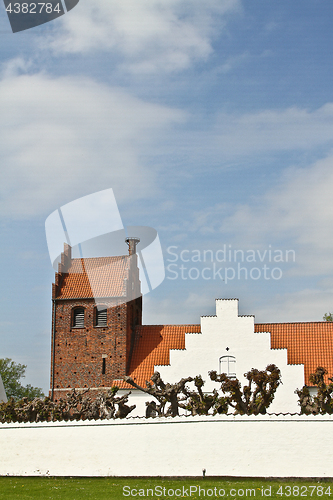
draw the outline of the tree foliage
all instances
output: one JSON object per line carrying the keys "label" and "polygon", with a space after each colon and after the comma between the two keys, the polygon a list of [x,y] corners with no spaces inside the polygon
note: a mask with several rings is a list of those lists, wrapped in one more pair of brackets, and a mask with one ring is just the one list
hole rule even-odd
{"label": "tree foliage", "polygon": [[223,393],[227,393],[226,404],[235,410],[233,414],[243,414],[252,415],[265,414],[267,409],[273,401],[276,391],[281,382],[281,377],[280,370],[274,364],[270,364],[262,371],[253,368],[248,372],[244,374],[245,378],[250,382],[242,388],[238,378],[230,378],[223,372],[220,376],[214,371],[209,372],[211,380],[221,383],[221,389]]}
{"label": "tree foliage", "polygon": [[[180,408],[190,411],[191,415],[202,415],[227,413],[233,409],[235,414],[265,414],[267,409],[274,399],[275,393],[281,382],[280,370],[275,365],[271,364],[263,371],[252,369],[244,375],[250,383],[242,388],[238,379],[228,377],[225,373],[218,375],[216,371],[209,372],[211,380],[221,383],[221,396],[216,388],[210,394],[203,391],[204,382],[201,376],[182,378],[179,382],[174,384],[164,383],[159,372],[155,372],[151,378],[151,382],[146,382],[146,389],[140,386],[130,377],[125,377],[124,381],[137,389],[153,396],[159,402],[151,401],[146,403],[147,408],[146,417],[163,416],[178,416]],[[194,389],[190,388],[187,384],[194,382]]]}
{"label": "tree foliage", "polygon": [[326,369],[322,367],[317,367],[315,373],[310,375],[309,379],[311,384],[317,387],[317,395],[311,395],[308,386],[304,385],[302,389],[298,389],[294,392],[299,396],[299,400],[298,404],[300,405],[302,414],[332,414],[333,412],[333,378],[329,378],[330,383],[326,384],[324,380],[325,375],[328,373]]}
{"label": "tree foliage", "polygon": [[15,400],[19,400],[23,398],[27,398],[28,400],[32,400],[37,397],[44,397],[44,394],[41,388],[30,386],[32,385],[28,384],[24,386],[20,383],[20,379],[25,377],[25,371],[28,366],[15,362],[9,358],[2,358],[0,361],[0,373],[6,393],[7,399],[13,398]]}
{"label": "tree foliage", "polygon": [[[193,381],[192,377],[182,378],[178,383],[174,384],[164,383],[161,378],[160,373],[156,371],[151,378],[151,382],[146,381],[146,388],[144,388],[135,383],[133,379],[127,375],[123,380],[135,388],[141,391],[151,395],[156,398],[159,404],[157,404],[153,401],[147,404],[147,410],[148,416],[155,416],[156,413],[159,416],[175,416],[179,415],[179,394],[183,394],[186,383]],[[169,402],[169,408],[165,408]]]}
{"label": "tree foliage", "polygon": [[329,322],[333,322],[333,316],[331,312],[327,313],[325,313],[324,317],[323,315],[323,320]]}
{"label": "tree foliage", "polygon": [[119,387],[113,387],[108,392],[101,392],[94,398],[88,397],[89,389],[83,392],[77,393],[75,389],[57,402],[51,401],[48,397],[44,399],[36,398],[31,401],[26,397],[18,401],[12,398],[6,403],[0,404],[0,422],[31,422],[50,421],[87,420],[108,419],[125,418],[135,407],[135,405],[129,406],[127,404],[130,392],[120,397],[116,396]]}
{"label": "tree foliage", "polygon": [[208,415],[210,410],[213,409],[213,414],[220,413],[228,413],[228,406],[227,401],[225,397],[220,397],[218,392],[215,388],[212,393],[204,393],[203,390],[204,382],[200,374],[193,379],[196,390],[190,390],[185,386],[183,391],[185,396],[186,403],[180,403],[180,407],[181,407],[191,412],[191,415]]}

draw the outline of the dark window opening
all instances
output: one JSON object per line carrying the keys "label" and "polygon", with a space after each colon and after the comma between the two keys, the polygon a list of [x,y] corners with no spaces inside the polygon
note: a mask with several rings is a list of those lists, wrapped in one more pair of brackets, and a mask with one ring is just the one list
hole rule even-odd
{"label": "dark window opening", "polygon": [[103,358],[102,361],[102,374],[104,375],[106,371],[106,358]]}
{"label": "dark window opening", "polygon": [[75,308],[73,312],[73,327],[80,328],[84,328],[84,308]]}
{"label": "dark window opening", "polygon": [[107,308],[104,306],[100,306],[96,308],[96,320],[95,322],[96,326],[101,327],[106,327],[107,325]]}

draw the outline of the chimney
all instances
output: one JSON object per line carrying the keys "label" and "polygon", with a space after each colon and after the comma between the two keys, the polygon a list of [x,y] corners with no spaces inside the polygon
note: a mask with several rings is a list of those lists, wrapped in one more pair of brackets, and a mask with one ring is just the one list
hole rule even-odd
{"label": "chimney", "polygon": [[131,238],[126,238],[126,240],[125,240],[128,246],[129,250],[129,255],[135,255],[136,253],[136,247],[137,245],[140,241],[140,239],[135,237],[129,237]]}

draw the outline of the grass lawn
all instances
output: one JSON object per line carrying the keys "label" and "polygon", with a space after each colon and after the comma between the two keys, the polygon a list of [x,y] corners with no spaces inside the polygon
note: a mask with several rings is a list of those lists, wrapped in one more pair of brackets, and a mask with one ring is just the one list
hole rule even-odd
{"label": "grass lawn", "polygon": [[162,500],[186,498],[196,500],[200,499],[229,498],[229,500],[247,498],[269,498],[276,499],[302,497],[328,499],[333,495],[333,480],[299,480],[243,479],[183,478],[172,479],[158,478],[67,478],[41,477],[0,477],[0,499],[7,500],[13,499],[70,500],[82,500],[86,499],[101,500],[119,500],[147,498],[154,500]]}

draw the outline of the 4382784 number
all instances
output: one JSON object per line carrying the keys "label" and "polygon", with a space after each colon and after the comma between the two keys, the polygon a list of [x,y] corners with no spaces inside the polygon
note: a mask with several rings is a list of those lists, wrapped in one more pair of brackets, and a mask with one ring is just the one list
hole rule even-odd
{"label": "4382784 number", "polygon": [[21,3],[23,4],[17,3],[9,3],[6,9],[7,12],[11,14],[35,14],[45,12],[49,14],[56,12],[60,14],[62,10],[59,3],[53,7],[52,3]]}
{"label": "4382784 number", "polygon": [[331,490],[330,486],[325,487],[320,485],[312,486],[291,486],[285,485],[287,486],[280,486],[276,494],[282,496],[288,497],[292,496],[293,497],[297,496],[304,497],[312,497],[316,498],[324,496],[331,496]]}

